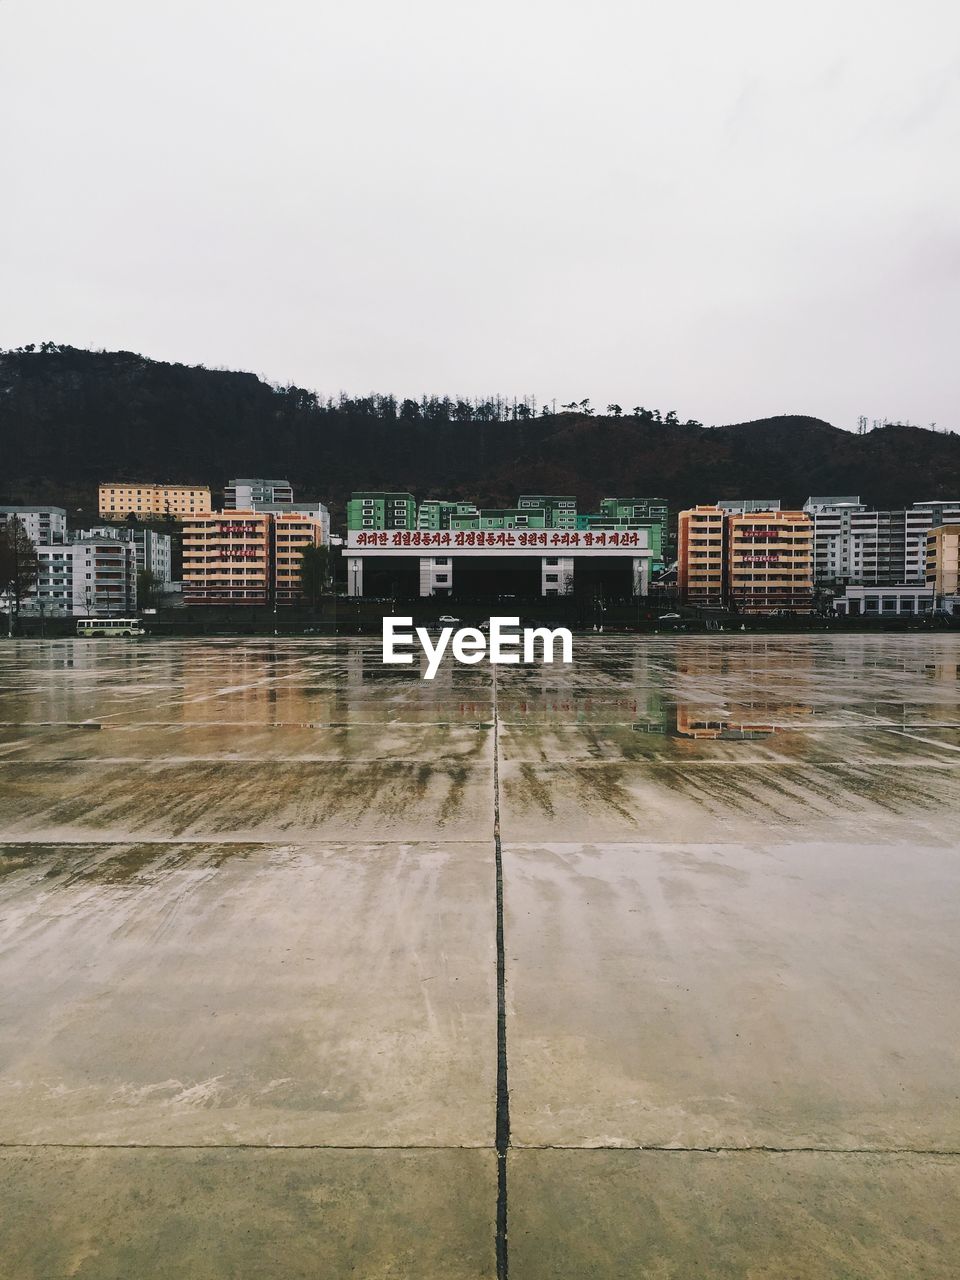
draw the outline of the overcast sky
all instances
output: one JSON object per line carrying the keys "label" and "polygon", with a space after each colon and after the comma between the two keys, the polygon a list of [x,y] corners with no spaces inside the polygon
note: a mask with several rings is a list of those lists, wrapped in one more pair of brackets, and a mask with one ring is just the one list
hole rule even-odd
{"label": "overcast sky", "polygon": [[139,351],[157,358],[243,369],[328,392],[504,394],[670,408],[712,424],[799,411],[854,429],[859,414],[960,428],[960,6],[953,0],[810,0],[804,5],[752,0],[181,0],[0,0],[0,266],[0,346],[44,340]]}

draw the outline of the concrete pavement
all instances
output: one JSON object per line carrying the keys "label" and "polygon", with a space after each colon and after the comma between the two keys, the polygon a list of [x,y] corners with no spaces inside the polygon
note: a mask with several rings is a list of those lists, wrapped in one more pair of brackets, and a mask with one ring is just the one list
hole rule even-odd
{"label": "concrete pavement", "polygon": [[960,700],[955,636],[581,638],[573,668],[444,667],[433,682],[380,666],[378,644],[305,640],[17,642],[0,650],[0,1221],[0,1276],[21,1277],[491,1277],[497,1275],[497,1032],[495,808],[502,836],[506,1056],[511,1144],[506,1160],[507,1255],[511,1277],[954,1277],[960,1249],[960,1015],[954,998],[960,969]]}

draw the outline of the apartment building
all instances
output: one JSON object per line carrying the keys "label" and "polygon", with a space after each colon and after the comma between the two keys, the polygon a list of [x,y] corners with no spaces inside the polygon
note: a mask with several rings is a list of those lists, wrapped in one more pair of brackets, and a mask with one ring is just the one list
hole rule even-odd
{"label": "apartment building", "polygon": [[839,497],[810,497],[803,506],[814,522],[814,556],[816,581],[825,585],[920,586],[924,584],[927,534],[931,528],[960,519],[960,503],[941,500],[916,502],[903,509],[878,510],[866,508],[857,495]]}
{"label": "apartment building", "polygon": [[679,597],[686,603],[702,607],[721,607],[725,602],[725,558],[724,554],[725,512],[719,505],[703,504],[680,512],[678,518],[678,552],[677,572]]}
{"label": "apartment building", "polygon": [[416,502],[412,494],[405,492],[359,491],[353,493],[347,505],[347,529],[366,530],[411,530],[417,527],[417,513]]}
{"label": "apartment building", "polygon": [[931,589],[935,606],[954,612],[960,592],[960,523],[942,524],[929,531],[926,538],[925,568],[926,586]]}
{"label": "apartment building", "polygon": [[273,516],[273,583],[274,597],[277,604],[292,604],[301,600],[301,557],[306,548],[320,546],[324,537],[321,522],[311,515],[297,512],[285,512]]}
{"label": "apartment building", "polygon": [[256,503],[273,504],[289,504],[293,502],[293,489],[290,481],[261,478],[239,478],[230,480],[224,489],[223,510],[255,510]]}
{"label": "apartment building", "polygon": [[767,614],[785,610],[794,613],[810,613],[813,606],[813,530],[811,518],[805,512],[775,510],[728,514],[726,520],[726,575],[728,603],[742,614]]}
{"label": "apartment building", "polygon": [[235,510],[188,517],[183,523],[183,596],[185,604],[266,606],[294,604],[301,598],[300,570],[302,553],[306,547],[321,545],[323,532],[320,520],[308,513],[285,511],[278,513]]}
{"label": "apartment building", "polygon": [[157,584],[166,585],[172,581],[172,541],[170,535],[156,532],[152,529],[119,525],[95,527],[77,532],[76,538],[107,538],[130,542],[135,548],[138,571],[149,570]]}
{"label": "apartment building", "polygon": [[122,520],[132,514],[144,519],[170,516],[178,520],[187,516],[211,512],[211,499],[209,486],[188,486],[146,483],[130,484],[111,482],[98,485],[98,509],[101,517]]}
{"label": "apartment building", "polygon": [[750,500],[726,500],[713,505],[700,505],[678,513],[678,587],[681,599],[687,604],[710,608],[729,607],[745,614],[765,614],[785,610],[796,613],[810,612],[813,606],[813,533],[811,517],[804,512],[782,511],[778,501]]}
{"label": "apartment building", "polygon": [[22,604],[23,612],[47,617],[128,616],[135,612],[137,605],[137,571],[136,548],[132,543],[113,538],[83,537],[71,542],[37,546],[38,578],[34,589]]}
{"label": "apartment building", "polygon": [[852,580],[857,560],[853,535],[852,517],[866,510],[858,495],[810,496],[802,508],[810,516],[813,526],[814,554],[814,578],[817,583],[841,585]]}
{"label": "apartment building", "polygon": [[57,506],[19,505],[0,506],[0,529],[10,520],[16,517],[35,546],[64,542],[66,538],[66,510]]}
{"label": "apartment building", "polygon": [[186,604],[203,605],[266,605],[272,601],[272,515],[265,513],[234,511],[190,515],[183,519],[182,556],[183,597]]}

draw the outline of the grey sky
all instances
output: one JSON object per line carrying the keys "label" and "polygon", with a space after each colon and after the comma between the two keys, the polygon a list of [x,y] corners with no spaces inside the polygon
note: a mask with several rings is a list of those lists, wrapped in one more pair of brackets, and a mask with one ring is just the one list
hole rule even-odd
{"label": "grey sky", "polygon": [[44,339],[138,350],[158,358],[245,369],[330,392],[503,393],[648,404],[718,424],[781,412],[807,412],[853,428],[860,413],[960,428],[960,7],[952,0],[816,0],[801,7],[770,0],[592,0],[268,0],[5,0],[0,5],[0,140],[6,196],[0,203],[0,346]]}

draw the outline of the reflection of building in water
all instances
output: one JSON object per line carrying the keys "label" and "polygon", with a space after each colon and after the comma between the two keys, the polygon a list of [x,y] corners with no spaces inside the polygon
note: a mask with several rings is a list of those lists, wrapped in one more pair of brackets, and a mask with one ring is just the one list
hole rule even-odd
{"label": "reflection of building in water", "polygon": [[817,679],[817,650],[812,646],[788,648],[774,639],[751,641],[749,645],[679,638],[664,655],[674,666],[672,685],[676,692],[676,731],[683,736],[704,738],[758,736],[782,730],[812,714],[811,695]]}
{"label": "reflection of building in water", "polygon": [[[736,739],[765,737],[790,727],[781,723],[772,723],[762,717],[763,708],[749,708],[749,717],[742,710],[735,708],[731,711],[729,718],[713,718],[698,709],[681,704],[676,707],[676,730],[682,736],[700,739]],[[791,719],[812,712],[812,708],[798,705],[776,708],[778,720]]]}

